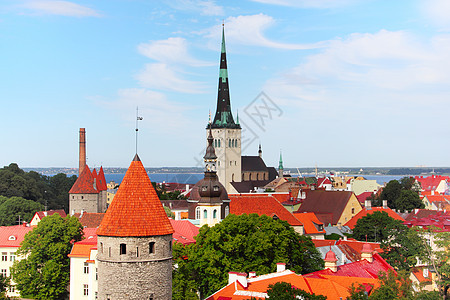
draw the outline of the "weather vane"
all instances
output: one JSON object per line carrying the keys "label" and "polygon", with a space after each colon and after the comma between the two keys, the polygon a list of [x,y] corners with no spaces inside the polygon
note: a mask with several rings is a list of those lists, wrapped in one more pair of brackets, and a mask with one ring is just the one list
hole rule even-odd
{"label": "weather vane", "polygon": [[137,155],[138,141],[138,121],[144,120],[142,119],[144,118],[139,116],[138,107],[136,109],[136,129],[135,127],[136,136],[135,140],[136,144],[136,153]]}

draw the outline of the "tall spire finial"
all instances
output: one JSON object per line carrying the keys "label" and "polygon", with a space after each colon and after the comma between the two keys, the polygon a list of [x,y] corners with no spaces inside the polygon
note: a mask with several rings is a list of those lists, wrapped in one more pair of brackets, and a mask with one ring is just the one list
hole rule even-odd
{"label": "tall spire finial", "polygon": [[210,129],[211,127],[211,121],[212,123],[211,118],[211,110],[209,110],[209,116],[208,123]]}
{"label": "tall spire finial", "polygon": [[138,107],[136,107],[136,126],[135,130],[136,134],[135,140],[136,144],[136,153],[137,155],[138,143],[138,121],[144,120],[143,119],[143,117],[140,117],[138,111]]}

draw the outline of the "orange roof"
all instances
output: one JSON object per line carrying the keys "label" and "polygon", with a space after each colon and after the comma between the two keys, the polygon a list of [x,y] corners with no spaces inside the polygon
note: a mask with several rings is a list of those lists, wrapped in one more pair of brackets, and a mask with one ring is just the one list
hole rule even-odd
{"label": "orange roof", "polygon": [[80,213],[75,213],[74,216],[77,217],[84,228],[96,228],[100,225],[105,213],[92,213],[84,212],[82,216]]}
{"label": "orange roof", "polygon": [[72,187],[69,192],[69,194],[95,194],[99,192],[94,188],[94,177],[93,177],[89,168],[86,164],[85,167],[80,175]]}
{"label": "orange roof", "polygon": [[264,194],[250,194],[240,195],[235,194],[229,195],[230,201],[230,213],[237,215],[255,213],[259,215],[266,215],[273,218],[275,214],[279,219],[289,222],[288,223],[292,226],[300,226],[304,225],[275,198],[270,195]]}
{"label": "orange roof", "polygon": [[[311,234],[324,233],[325,235],[325,231],[323,228],[323,223],[319,221],[317,217],[314,213],[310,212],[309,213],[305,212],[304,213],[294,212],[294,216],[304,225],[304,229],[306,234]],[[319,231],[315,225],[322,225],[322,231]]]}
{"label": "orange roof", "polygon": [[438,194],[433,195],[429,194],[431,195],[426,195],[426,197],[430,203],[437,202],[445,202],[449,200],[450,200],[450,197]]}
{"label": "orange roof", "polygon": [[128,169],[116,194],[113,201],[109,207],[97,231],[97,235],[106,236],[146,236],[165,235],[172,234],[174,231],[152,184],[138,155],[136,154]]}
{"label": "orange roof", "polygon": [[349,295],[349,289],[352,283],[368,285],[373,285],[376,289],[379,285],[378,279],[341,276],[324,275],[317,278],[309,278],[296,274],[288,269],[282,272],[268,274],[248,279],[248,285],[246,288],[238,282],[229,284],[223,288],[207,298],[207,300],[220,300],[224,299],[231,300],[235,300],[248,299],[252,297],[256,299],[265,299],[267,291],[269,285],[279,282],[285,282],[290,283],[295,288],[303,290],[307,292],[325,296],[329,299],[346,299]]}
{"label": "orange roof", "polygon": [[374,213],[376,211],[385,212],[391,217],[397,220],[404,222],[405,220],[400,216],[389,208],[385,209],[381,207],[372,207],[369,211],[365,208],[362,210],[352,218],[346,223],[344,225],[349,227],[352,229],[354,228],[358,220],[366,215]]}

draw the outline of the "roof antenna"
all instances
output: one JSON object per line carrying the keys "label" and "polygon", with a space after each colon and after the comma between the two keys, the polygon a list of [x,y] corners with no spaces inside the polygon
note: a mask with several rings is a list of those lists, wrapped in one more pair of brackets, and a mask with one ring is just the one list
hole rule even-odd
{"label": "roof antenna", "polygon": [[138,141],[138,121],[139,121],[143,120],[143,117],[140,117],[138,111],[138,106],[136,109],[136,129],[135,127],[136,135],[135,141],[136,143],[136,153],[137,155]]}

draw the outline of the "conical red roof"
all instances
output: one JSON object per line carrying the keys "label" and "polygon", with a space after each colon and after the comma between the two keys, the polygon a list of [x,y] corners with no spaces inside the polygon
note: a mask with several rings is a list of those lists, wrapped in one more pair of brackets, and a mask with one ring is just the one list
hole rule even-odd
{"label": "conical red roof", "polygon": [[99,193],[97,192],[99,191],[94,188],[94,177],[93,177],[89,168],[86,164],[82,172],[79,176],[69,192],[69,194],[92,194]]}
{"label": "conical red roof", "polygon": [[144,167],[137,154],[131,163],[119,188],[100,225],[97,230],[97,235],[106,236],[118,236],[122,237],[131,236],[151,236],[172,234],[174,231],[159,199],[146,172]]}
{"label": "conical red roof", "polygon": [[97,176],[97,188],[100,192],[101,191],[107,190],[107,186],[105,177],[104,172],[102,166],[101,166]]}

